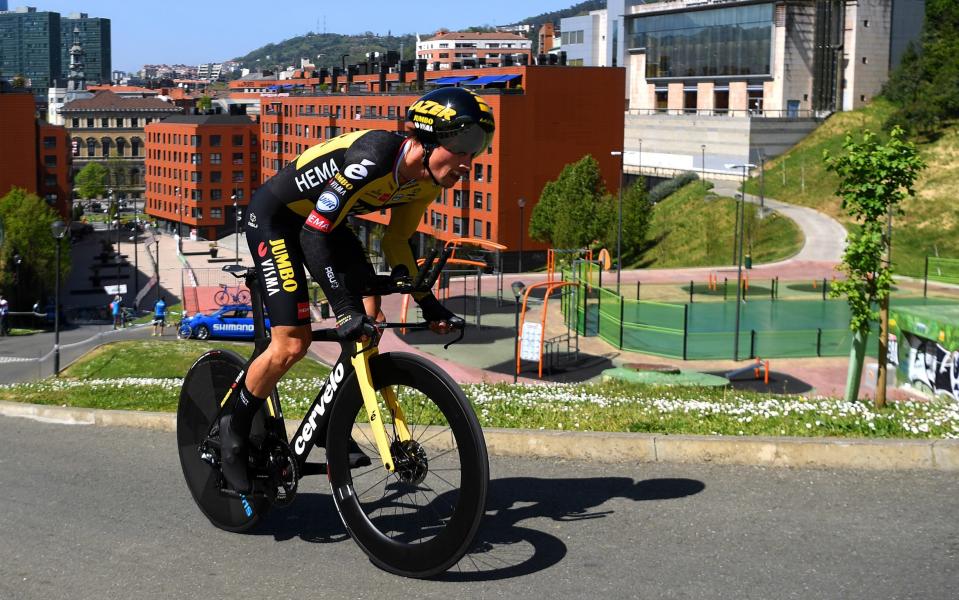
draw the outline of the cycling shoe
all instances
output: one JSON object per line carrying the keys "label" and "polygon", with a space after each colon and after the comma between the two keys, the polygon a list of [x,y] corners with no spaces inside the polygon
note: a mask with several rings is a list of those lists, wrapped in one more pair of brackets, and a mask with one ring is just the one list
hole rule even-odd
{"label": "cycling shoe", "polygon": [[220,418],[219,428],[221,469],[228,484],[236,491],[242,493],[251,493],[251,487],[248,465],[249,445],[247,436],[233,430],[232,426],[232,414],[228,413]]}

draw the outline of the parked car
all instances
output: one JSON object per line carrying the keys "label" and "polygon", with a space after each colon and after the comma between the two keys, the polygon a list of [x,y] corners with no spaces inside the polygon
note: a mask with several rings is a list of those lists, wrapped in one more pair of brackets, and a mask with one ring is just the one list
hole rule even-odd
{"label": "parked car", "polygon": [[[213,337],[232,339],[252,340],[254,336],[252,306],[239,304],[223,305],[217,310],[209,314],[198,314],[187,318],[182,321],[178,330],[178,336],[183,339],[193,338],[204,340]],[[267,330],[269,330],[270,324],[268,317],[266,321]]]}

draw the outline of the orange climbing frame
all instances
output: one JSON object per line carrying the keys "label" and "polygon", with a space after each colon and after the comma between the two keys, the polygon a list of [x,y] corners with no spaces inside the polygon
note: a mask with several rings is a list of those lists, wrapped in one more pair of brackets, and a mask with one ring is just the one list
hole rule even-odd
{"label": "orange climbing frame", "polygon": [[[538,377],[542,379],[543,353],[543,348],[545,341],[545,337],[548,309],[548,302],[550,294],[556,289],[568,286],[579,286],[579,283],[569,282],[557,282],[547,281],[530,285],[525,291],[523,298],[519,327],[521,332],[525,319],[525,313],[527,309],[527,302],[530,294],[533,289],[541,287],[546,287],[543,303],[543,308],[541,320],[542,332],[540,343],[540,348],[538,366]],[[522,341],[518,341],[516,351],[516,374],[520,374],[520,349],[519,345]]]}

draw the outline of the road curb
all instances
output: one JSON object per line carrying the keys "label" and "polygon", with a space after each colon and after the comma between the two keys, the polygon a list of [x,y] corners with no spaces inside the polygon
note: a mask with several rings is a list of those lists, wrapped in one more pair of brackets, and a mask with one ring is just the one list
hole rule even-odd
{"label": "road curb", "polygon": [[[700,436],[500,429],[483,429],[489,453],[495,456],[517,456],[615,463],[644,462],[680,463],[700,463],[778,467],[847,469],[959,471],[959,440],[872,440],[866,439]],[[144,428],[171,432],[176,430],[176,415],[172,413],[127,411],[61,407],[0,401],[0,415],[33,419],[44,422],[95,426]],[[293,435],[297,424],[287,422],[288,430]]]}

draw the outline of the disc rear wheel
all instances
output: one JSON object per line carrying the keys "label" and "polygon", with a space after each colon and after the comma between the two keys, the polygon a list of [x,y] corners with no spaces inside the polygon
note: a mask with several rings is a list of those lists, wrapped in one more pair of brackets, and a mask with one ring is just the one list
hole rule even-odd
{"label": "disc rear wheel", "polygon": [[[214,464],[219,462],[218,440],[209,440],[211,427],[220,414],[220,404],[232,388],[244,366],[244,360],[234,352],[214,350],[204,354],[191,368],[182,385],[177,414],[177,444],[182,470],[189,490],[200,509],[215,526],[228,531],[242,531],[250,528],[267,512],[269,505],[266,499],[249,497],[243,498],[230,496],[222,492],[222,474]],[[263,410],[254,419],[252,435],[262,435],[264,425]]]}

